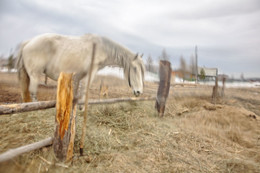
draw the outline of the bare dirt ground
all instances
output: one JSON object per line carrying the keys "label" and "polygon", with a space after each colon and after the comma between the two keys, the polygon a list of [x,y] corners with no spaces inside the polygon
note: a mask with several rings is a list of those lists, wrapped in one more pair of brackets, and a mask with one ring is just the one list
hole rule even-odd
{"label": "bare dirt ground", "polygon": [[[77,133],[75,141],[75,156],[72,161],[63,164],[67,167],[56,165],[57,161],[53,155],[52,147],[45,148],[22,155],[12,160],[0,164],[0,172],[260,172],[260,88],[248,88],[226,89],[224,98],[219,98],[216,104],[211,104],[211,97],[212,87],[199,85],[173,85],[171,88],[164,118],[159,118],[154,108],[154,101],[122,103],[109,105],[98,105],[90,107],[87,126],[86,149],[85,157],[79,157],[79,140],[81,131],[82,111],[77,111]],[[0,153],[16,147],[38,141],[53,135],[54,131],[54,125],[55,109],[37,111],[0,116]],[[133,96],[125,81],[112,77],[102,77],[98,76],[91,87],[90,98],[99,98],[99,87],[102,78],[109,87],[109,98],[116,97],[126,97]],[[16,103],[21,101],[16,74],[0,73],[0,104]],[[55,82],[48,80],[48,86],[40,86],[38,96],[39,100],[54,100],[56,96]],[[155,96],[159,84],[146,82],[144,96]]]}

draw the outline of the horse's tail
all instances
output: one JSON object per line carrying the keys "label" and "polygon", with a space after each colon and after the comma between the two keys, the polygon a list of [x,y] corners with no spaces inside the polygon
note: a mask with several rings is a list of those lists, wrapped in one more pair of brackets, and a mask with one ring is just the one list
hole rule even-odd
{"label": "horse's tail", "polygon": [[17,56],[16,66],[18,73],[18,79],[22,93],[21,94],[23,102],[31,102],[31,99],[29,91],[29,87],[30,79],[24,65],[23,58],[22,53],[23,55],[23,49],[24,47],[28,42],[29,41],[21,43]]}

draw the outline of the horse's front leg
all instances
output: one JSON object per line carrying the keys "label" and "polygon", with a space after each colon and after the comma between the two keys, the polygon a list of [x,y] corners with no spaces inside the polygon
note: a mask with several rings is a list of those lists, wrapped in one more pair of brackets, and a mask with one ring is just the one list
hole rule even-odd
{"label": "horse's front leg", "polygon": [[36,102],[37,100],[37,95],[38,81],[38,77],[33,75],[31,75],[30,78],[29,90],[32,101],[32,102]]}
{"label": "horse's front leg", "polygon": [[79,73],[78,73],[74,75],[73,78],[73,96],[74,94],[73,104],[77,104],[79,99],[80,99],[80,96],[78,90],[79,90],[79,86],[80,82],[84,75],[85,74]]}
{"label": "horse's front leg", "polygon": [[[85,105],[84,105],[86,97],[86,91],[89,75],[87,75],[81,80],[78,93],[79,97],[79,101],[78,102],[82,104],[79,107],[80,110],[84,110],[85,109]],[[90,84],[89,87],[93,81],[96,74],[98,70],[96,69],[94,69],[93,68],[92,73],[90,80]]]}

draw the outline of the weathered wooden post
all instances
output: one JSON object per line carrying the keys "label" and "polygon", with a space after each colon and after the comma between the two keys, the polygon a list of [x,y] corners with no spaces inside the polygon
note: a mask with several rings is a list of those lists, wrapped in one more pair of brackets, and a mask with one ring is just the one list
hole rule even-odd
{"label": "weathered wooden post", "polygon": [[212,101],[215,105],[216,104],[216,100],[218,96],[218,78],[216,75],[215,82],[215,86],[213,86],[212,95]]}
{"label": "weathered wooden post", "polygon": [[169,93],[171,77],[171,63],[167,61],[161,60],[160,63],[159,74],[160,80],[158,89],[157,94],[156,102],[155,104],[155,108],[157,109],[159,116],[159,117],[163,117],[166,103],[167,98]]}
{"label": "weathered wooden post", "polygon": [[85,103],[85,108],[83,116],[84,118],[82,125],[82,133],[80,143],[80,155],[83,156],[84,149],[83,151],[84,146],[86,131],[87,116],[88,106],[88,96],[89,90],[91,79],[93,67],[95,55],[96,45],[94,42],[93,46],[92,55],[90,66],[90,68],[88,72],[89,73],[88,76],[88,81],[86,90]]}
{"label": "weathered wooden post", "polygon": [[56,119],[55,117],[56,129],[54,135],[53,145],[55,156],[61,161],[66,161],[70,160],[73,156],[73,152],[75,135],[75,126],[76,108],[76,104],[73,103],[73,74],[64,73],[62,72],[59,77],[58,81],[56,109]]}
{"label": "weathered wooden post", "polygon": [[223,76],[222,81],[222,90],[221,94],[222,98],[224,97],[225,93],[224,92],[225,88],[225,84],[226,78],[227,77]]}

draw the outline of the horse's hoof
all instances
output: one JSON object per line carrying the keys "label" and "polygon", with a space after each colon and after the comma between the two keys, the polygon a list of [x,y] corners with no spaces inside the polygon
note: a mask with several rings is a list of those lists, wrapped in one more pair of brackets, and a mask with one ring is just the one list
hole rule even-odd
{"label": "horse's hoof", "polygon": [[78,107],[80,111],[84,111],[85,109],[85,107],[81,105],[78,106]]}

